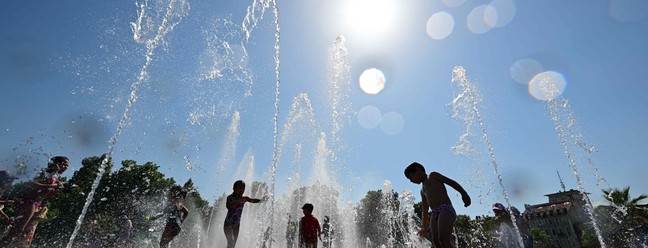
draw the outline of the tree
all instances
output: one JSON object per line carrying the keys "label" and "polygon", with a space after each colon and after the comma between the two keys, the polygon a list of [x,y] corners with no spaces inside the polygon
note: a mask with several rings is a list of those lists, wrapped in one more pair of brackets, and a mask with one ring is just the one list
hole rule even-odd
{"label": "tree", "polygon": [[648,204],[640,203],[648,197],[643,194],[633,199],[630,195],[630,188],[626,187],[622,189],[615,188],[602,190],[604,198],[608,201],[609,205],[603,205],[596,207],[594,213],[604,237],[606,244],[616,247],[630,247],[629,241],[636,239],[634,229],[648,225]]}
{"label": "tree", "polygon": [[636,227],[648,224],[648,204],[641,204],[641,201],[648,199],[648,195],[642,194],[635,198],[630,198],[630,187],[626,187],[622,189],[613,188],[613,189],[601,190],[604,194],[603,196],[610,204],[610,206],[617,208],[618,211],[614,211],[616,215],[622,219],[625,227]]}
{"label": "tree", "polygon": [[532,227],[531,230],[531,234],[533,235],[533,239],[534,243],[533,242],[533,247],[544,248],[553,248],[558,247],[555,242],[551,239],[551,237],[538,227]]}
{"label": "tree", "polygon": [[[112,162],[109,158],[106,169],[97,189],[92,203],[89,207],[81,230],[75,241],[76,246],[85,246],[91,241],[103,246],[109,246],[115,242],[119,231],[119,219],[123,217],[131,218],[134,228],[134,236],[148,231],[149,224],[145,217],[161,207],[164,197],[164,192],[176,182],[158,171],[159,166],[149,162],[141,165],[132,160],[122,160],[122,167],[117,171],[111,174]],[[64,247],[72,233],[92,185],[96,177],[104,157],[89,157],[82,160],[82,166],[65,185],[66,187],[59,193],[58,197],[47,203],[49,208],[49,220],[40,225],[33,243],[37,247]],[[97,218],[101,232],[90,232],[89,223]]]}
{"label": "tree", "polygon": [[472,222],[469,216],[465,215],[458,215],[455,222],[454,230],[457,237],[458,243],[457,247],[470,247],[469,242],[471,240],[470,235],[471,237],[474,231],[474,230]]}
{"label": "tree", "polygon": [[[590,223],[589,223],[584,226],[582,230],[581,229],[580,240],[581,248],[597,248],[601,247],[601,245],[596,235],[597,235],[592,224]],[[613,244],[612,239],[609,238],[611,237],[607,237],[606,240],[606,244],[611,245]],[[614,247],[622,247],[620,246],[611,246]]]}
{"label": "tree", "polygon": [[189,192],[185,200],[185,205],[189,211],[189,214],[187,218],[183,223],[182,228],[182,232],[174,239],[176,244],[181,244],[185,247],[198,247],[201,245],[197,242],[202,242],[202,231],[207,229],[207,227],[211,209],[208,202],[202,198],[196,187],[194,185],[192,179],[188,179],[182,187]]}
{"label": "tree", "polygon": [[[163,220],[155,222],[150,221],[145,217],[161,211],[164,207],[166,199],[165,194],[175,183],[174,178],[168,178],[162,173],[158,171],[159,166],[150,162],[139,164],[132,160],[123,160],[118,171],[111,172],[113,165],[112,160],[108,159],[104,173],[86,214],[79,233],[75,240],[75,247],[89,247],[91,241],[94,246],[107,247],[113,247],[119,237],[122,222],[124,218],[129,218],[134,226],[133,234],[137,240],[143,240],[143,236],[149,236],[149,228],[158,226]],[[93,183],[97,176],[102,162],[106,155],[99,157],[89,157],[82,160],[82,165],[69,180],[63,177],[58,179],[65,187],[59,191],[57,196],[42,203],[49,208],[47,220],[40,223],[33,241],[33,247],[65,247],[75,227]],[[187,205],[191,210],[194,223],[188,223],[192,227],[197,226],[201,230],[205,225],[209,210],[209,204],[200,195],[190,179],[183,186],[189,191],[186,201]],[[20,200],[30,189],[30,182],[23,182],[15,185],[6,195],[10,198]],[[13,206],[7,206],[6,212],[13,216]],[[93,220],[97,220],[98,228],[92,224]],[[144,245],[135,243],[133,247],[139,247]]]}
{"label": "tree", "polygon": [[[51,247],[62,247],[66,245],[76,225],[77,220],[85,203],[87,195],[90,191],[105,155],[98,157],[89,157],[82,160],[82,167],[72,175],[69,181],[64,178],[60,178],[59,181],[64,183],[65,187],[61,190],[56,198],[43,203],[49,207],[48,216],[48,220],[41,223],[38,228],[33,244],[36,247],[47,245]],[[99,185],[105,184],[107,177],[112,166],[112,162],[109,158],[107,162],[103,177]],[[93,201],[100,199],[97,193]]]}
{"label": "tree", "polygon": [[[383,193],[381,189],[376,191],[369,191],[365,197],[360,202],[356,209],[357,217],[357,223],[359,236],[359,240],[363,241],[369,238],[373,244],[378,245],[382,244],[387,245],[391,241],[387,240],[390,236],[394,237],[396,242],[402,242],[402,234],[398,233],[399,232],[394,233],[393,229],[386,216],[398,217],[398,205],[390,207],[386,207],[383,198]],[[394,192],[392,195],[392,202],[398,203],[398,194]],[[387,213],[386,211],[391,211],[391,213]]]}

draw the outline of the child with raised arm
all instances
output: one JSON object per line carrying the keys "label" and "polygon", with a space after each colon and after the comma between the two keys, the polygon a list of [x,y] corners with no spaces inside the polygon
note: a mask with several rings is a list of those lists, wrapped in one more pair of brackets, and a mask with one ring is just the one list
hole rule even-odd
{"label": "child with raised arm", "polygon": [[168,203],[166,207],[163,212],[159,213],[152,217],[146,217],[150,220],[154,220],[162,216],[166,215],[166,224],[159,243],[161,248],[169,247],[169,243],[181,232],[181,228],[182,224],[186,218],[189,214],[189,210],[186,208],[182,202],[185,200],[188,193],[187,190],[178,185],[174,185],[168,192]]}
{"label": "child with raised arm", "polygon": [[[457,216],[447,192],[445,185],[449,185],[461,194],[465,207],[468,207],[471,203],[471,199],[465,190],[455,181],[437,172],[433,172],[427,175],[425,169],[421,164],[414,162],[407,167],[404,172],[405,176],[413,183],[418,184],[422,184],[421,194],[422,200],[422,229],[417,233],[423,237],[428,231],[428,226],[431,230],[435,248],[452,248],[452,235],[454,223]],[[431,209],[431,223],[427,214],[429,209]]]}
{"label": "child with raised arm", "polygon": [[226,207],[228,211],[224,223],[224,231],[227,241],[227,248],[231,248],[235,247],[238,237],[240,225],[241,216],[243,211],[244,204],[247,202],[254,203],[258,203],[266,200],[266,196],[262,199],[256,199],[245,196],[242,195],[245,191],[245,183],[241,180],[239,180],[234,183],[233,188],[233,193],[227,197],[226,202]]}
{"label": "child with raised arm", "polygon": [[21,194],[21,200],[16,204],[15,211],[16,218],[6,235],[0,241],[0,247],[10,247],[11,243],[19,239],[25,233],[28,226],[33,220],[34,214],[39,212],[39,209],[44,202],[57,196],[59,190],[63,188],[63,184],[57,180],[57,176],[65,172],[68,167],[70,162],[68,158],[63,156],[55,156],[50,159],[45,170],[40,173],[28,186],[27,192]]}

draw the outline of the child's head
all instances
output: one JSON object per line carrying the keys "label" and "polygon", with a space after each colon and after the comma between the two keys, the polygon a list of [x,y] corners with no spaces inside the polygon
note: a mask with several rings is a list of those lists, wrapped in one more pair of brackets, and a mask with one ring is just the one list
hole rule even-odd
{"label": "child's head", "polygon": [[503,215],[507,213],[506,209],[502,203],[495,203],[494,205],[493,203],[492,209],[496,217],[497,216]]}
{"label": "child's head", "polygon": [[46,171],[48,173],[55,173],[60,174],[64,173],[67,169],[69,165],[69,160],[67,157],[63,156],[56,156],[51,158],[48,162],[47,168]]}
{"label": "child's head", "polygon": [[13,181],[18,178],[14,176],[10,173],[6,171],[2,170],[1,172],[0,170],[0,192],[6,190],[13,182]]}
{"label": "child's head", "polygon": [[308,203],[307,203],[303,205],[302,210],[303,208],[303,213],[306,214],[312,214],[314,207],[312,204]]}
{"label": "child's head", "polygon": [[233,187],[234,193],[237,194],[242,195],[244,193],[246,185],[245,185],[244,181],[240,180],[239,180],[235,182],[234,181]]}
{"label": "child's head", "polygon": [[187,190],[178,185],[173,185],[169,191],[168,195],[170,199],[176,200],[181,199],[185,199],[188,192],[187,191]]}
{"label": "child's head", "polygon": [[516,208],[516,207],[512,206],[510,208],[512,214],[517,217],[520,217],[521,215],[520,211]]}
{"label": "child's head", "polygon": [[421,164],[417,162],[414,162],[409,165],[408,165],[404,171],[406,178],[410,179],[410,181],[416,184],[419,184],[424,181],[426,177],[426,173],[425,169]]}

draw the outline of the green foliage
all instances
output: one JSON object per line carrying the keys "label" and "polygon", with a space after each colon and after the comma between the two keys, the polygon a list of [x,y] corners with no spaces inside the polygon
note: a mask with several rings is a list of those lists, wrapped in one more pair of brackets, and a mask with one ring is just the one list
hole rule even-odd
{"label": "green foliage", "polygon": [[413,205],[414,209],[414,211],[416,215],[419,219],[422,219],[422,202],[418,202]]}
{"label": "green foliage", "polygon": [[630,197],[630,188],[626,187],[622,189],[617,188],[613,189],[601,190],[604,194],[603,197],[610,203],[609,207],[615,207],[618,211],[614,212],[616,218],[621,220],[624,225],[629,228],[646,225],[648,225],[648,204],[642,204],[641,202],[648,199],[648,195],[642,194],[635,198]]}
{"label": "green foliage", "polygon": [[[622,189],[615,188],[602,190],[604,198],[608,201],[609,205],[597,206],[594,211],[596,219],[604,238],[606,245],[614,247],[631,247],[630,241],[637,239],[638,233],[633,232],[634,229],[644,226],[648,226],[648,205],[642,203],[648,196],[642,194],[634,199],[630,195],[630,188],[626,187]],[[583,235],[591,235],[587,232],[583,232]],[[587,230],[591,233],[595,234],[593,230]],[[588,237],[584,237],[586,240]]]}
{"label": "green foliage", "polygon": [[532,227],[531,229],[531,233],[533,237],[534,244],[533,247],[544,248],[556,248],[558,247],[556,243],[551,239],[551,237],[542,230],[541,229],[536,227]]}
{"label": "green foliage", "polygon": [[[374,245],[388,244],[389,234],[393,232],[393,229],[385,216],[391,216],[396,217],[398,214],[398,194],[394,192],[390,201],[395,204],[386,208],[382,190],[378,190],[376,191],[369,191],[365,197],[361,200],[356,209],[357,219],[356,217],[359,240],[363,241],[369,238]],[[392,234],[394,237],[396,243],[402,243],[403,238],[401,233],[397,232]],[[387,213],[386,211],[391,211],[391,213]]]}
{"label": "green foliage", "polygon": [[[601,247],[600,243],[596,235],[596,233],[592,225],[588,223],[581,231],[580,239],[581,247],[582,248],[597,248]],[[611,240],[609,236],[608,238],[608,242]],[[618,246],[614,246],[612,247],[616,247]]]}
{"label": "green foliage", "polygon": [[[124,160],[119,170],[111,173],[113,165],[109,159],[90,206],[75,242],[75,246],[84,247],[92,244],[102,247],[110,247],[116,243],[124,218],[128,217],[133,223],[133,236],[149,236],[148,228],[159,226],[161,221],[155,222],[150,221],[145,218],[163,209],[166,198],[164,193],[175,184],[175,179],[167,177],[159,171],[159,166],[150,162],[139,164],[132,160]],[[64,178],[58,179],[65,185],[56,198],[52,199],[46,203],[49,209],[48,220],[41,222],[33,242],[34,247],[64,247],[68,242],[96,176],[99,172],[104,157],[89,157],[82,160],[82,167],[68,180]],[[208,217],[209,205],[200,195],[190,179],[184,185],[189,192],[186,200],[186,204],[194,218],[189,226],[203,227]],[[25,182],[14,185],[13,190],[6,195],[15,198],[21,198],[28,190],[29,182]],[[99,228],[95,228],[91,224],[95,219]],[[9,206],[6,212],[13,213],[13,209]]]}

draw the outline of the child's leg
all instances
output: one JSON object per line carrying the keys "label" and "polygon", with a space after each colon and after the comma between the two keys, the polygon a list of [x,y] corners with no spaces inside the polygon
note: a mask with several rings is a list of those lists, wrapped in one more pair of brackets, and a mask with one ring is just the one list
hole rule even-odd
{"label": "child's leg", "polygon": [[230,225],[226,225],[225,227],[224,225],[224,230],[227,241],[227,248],[234,248],[236,245],[237,240],[239,232],[239,229],[240,225],[233,225],[235,226]]}
{"label": "child's leg", "polygon": [[435,212],[433,212],[430,216],[430,222],[429,226],[432,237],[432,239],[434,243],[434,247],[437,248],[443,248],[443,246],[441,246],[439,235],[439,229],[438,220],[439,214]]}
{"label": "child's leg", "polygon": [[240,225],[235,225],[233,228],[233,238],[234,244],[236,244],[239,234]]}
{"label": "child's leg", "polygon": [[225,236],[227,240],[227,248],[232,248],[235,246],[233,238],[233,227],[228,225],[225,225],[223,229],[224,231]]}
{"label": "child's leg", "polygon": [[167,224],[161,238],[160,245],[161,248],[168,247],[169,244],[174,237],[178,235],[181,230],[179,226],[171,224]]}
{"label": "child's leg", "polygon": [[452,238],[453,228],[456,218],[455,213],[448,210],[440,211],[438,215],[438,239],[440,244],[440,248],[452,248]]}
{"label": "child's leg", "polygon": [[30,223],[36,210],[38,206],[30,202],[26,202],[17,206],[18,211],[18,218],[14,221],[13,226],[9,229],[8,233],[4,236],[0,242],[2,247],[6,247],[15,239],[21,236],[25,230],[26,226]]}

